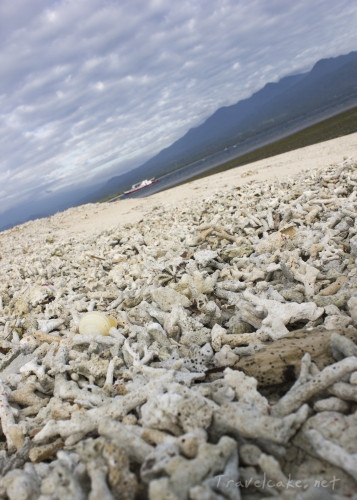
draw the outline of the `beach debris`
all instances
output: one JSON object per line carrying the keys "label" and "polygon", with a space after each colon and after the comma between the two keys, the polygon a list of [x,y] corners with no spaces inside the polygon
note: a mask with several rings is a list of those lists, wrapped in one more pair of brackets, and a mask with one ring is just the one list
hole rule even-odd
{"label": "beach debris", "polygon": [[259,386],[263,387],[292,382],[296,380],[300,372],[302,359],[305,353],[309,353],[312,361],[321,370],[335,361],[333,354],[334,350],[334,345],[332,342],[332,336],[338,332],[341,336],[348,338],[357,343],[357,330],[353,328],[341,328],[333,330],[326,330],[325,324],[308,330],[302,329],[291,332],[287,335],[275,341],[262,343],[258,352],[254,353],[254,356],[242,356],[233,368],[241,370],[245,373],[257,379]]}

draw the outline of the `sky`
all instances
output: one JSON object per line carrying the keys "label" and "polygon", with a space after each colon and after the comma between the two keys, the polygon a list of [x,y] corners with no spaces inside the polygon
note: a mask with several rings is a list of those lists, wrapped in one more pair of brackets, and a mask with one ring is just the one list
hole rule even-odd
{"label": "sky", "polygon": [[268,82],[277,81],[284,76],[309,70],[318,59],[344,54],[357,49],[357,1],[350,0],[142,0],[0,0],[0,214],[23,200],[45,197],[64,189],[103,183],[109,178],[137,167],[182,136],[191,128],[199,125],[218,108],[233,104],[257,91]]}

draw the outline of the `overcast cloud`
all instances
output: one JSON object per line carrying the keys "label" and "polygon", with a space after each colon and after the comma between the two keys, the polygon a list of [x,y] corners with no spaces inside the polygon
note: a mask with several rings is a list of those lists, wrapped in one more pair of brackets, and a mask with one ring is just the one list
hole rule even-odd
{"label": "overcast cloud", "polygon": [[199,125],[219,107],[232,104],[251,95],[269,81],[276,81],[285,75],[309,70],[318,59],[347,53],[357,49],[357,5],[355,0],[248,0],[57,0],[0,0],[0,65],[1,71],[0,104],[0,213],[28,197],[82,184],[104,181],[137,166],[183,135],[189,128]]}

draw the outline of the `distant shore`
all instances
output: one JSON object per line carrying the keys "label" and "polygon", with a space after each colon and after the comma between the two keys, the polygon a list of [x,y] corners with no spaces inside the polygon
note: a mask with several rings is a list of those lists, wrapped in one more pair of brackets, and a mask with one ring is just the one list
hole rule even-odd
{"label": "distant shore", "polygon": [[275,180],[283,181],[305,170],[309,171],[341,162],[348,158],[357,159],[357,132],[348,135],[295,150],[222,172],[180,185],[145,198],[135,198],[109,203],[103,203],[89,204],[69,209],[50,217],[29,222],[0,233],[0,241],[13,235],[28,234],[45,237],[49,234],[59,238],[85,238],[128,223],[133,223],[151,216],[150,212],[155,206],[166,207],[168,211],[174,209],[181,210],[192,201],[206,198],[220,191],[226,191],[237,186],[241,186],[249,182],[267,182]]}
{"label": "distant shore", "polygon": [[[223,172],[241,167],[247,167],[263,160],[268,160],[273,157],[279,157],[283,154],[306,148],[308,146],[318,145],[356,133],[357,107],[355,106],[307,127],[280,138],[276,135],[274,141],[258,147],[249,152],[228,160],[229,156],[219,156],[220,160],[213,162],[216,166],[194,169],[192,165],[182,167],[159,178],[153,190],[151,186],[141,194],[147,198],[154,199],[153,196],[167,190],[171,193],[173,188],[177,188],[187,183],[191,184],[194,180],[201,180]],[[30,220],[36,220],[32,215],[30,219],[28,214],[26,218],[19,215],[16,222],[5,224],[3,219],[0,223],[0,234],[4,231],[24,224]],[[111,202],[115,202],[120,199],[129,202],[128,198],[119,193],[101,199],[96,199],[87,203],[92,204]],[[46,217],[46,211],[42,214],[37,216],[42,219]],[[139,203],[140,197],[134,196],[129,197],[136,198]],[[346,151],[347,157],[350,154]],[[188,170],[192,166],[193,170]]]}
{"label": "distant shore", "polygon": [[302,129],[269,143],[241,156],[235,159],[227,161],[218,166],[210,169],[203,173],[193,177],[191,180],[194,180],[225,171],[235,167],[245,165],[295,150],[348,135],[356,132],[357,114],[357,107],[353,107]]}
{"label": "distant shore", "polygon": [[[150,196],[158,192],[218,173],[231,169],[285,153],[308,146],[345,136],[357,132],[357,105],[327,117],[321,118],[319,122],[308,125],[305,120],[303,128],[301,122],[297,126],[297,130],[287,129],[283,127],[267,136],[255,138],[255,145],[250,144],[247,152],[243,153],[247,148],[247,144],[238,144],[225,150],[173,170],[158,178],[159,184],[155,185],[155,189],[145,192],[144,196]],[[122,191],[97,201],[115,201],[119,199],[127,199]]]}

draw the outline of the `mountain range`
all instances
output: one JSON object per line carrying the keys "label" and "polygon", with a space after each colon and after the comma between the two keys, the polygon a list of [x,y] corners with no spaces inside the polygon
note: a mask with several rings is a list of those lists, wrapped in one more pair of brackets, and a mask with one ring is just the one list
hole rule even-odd
{"label": "mountain range", "polygon": [[318,61],[309,72],[288,76],[275,83],[269,83],[250,97],[230,106],[220,108],[202,124],[189,130],[184,136],[143,164],[127,173],[110,178],[93,192],[93,188],[81,189],[77,188],[41,201],[31,200],[5,212],[1,216],[0,231],[17,224],[39,217],[46,217],[60,210],[85,203],[94,202],[112,197],[131,187],[132,184],[145,178],[160,177],[184,167],[189,168],[193,163],[222,151],[233,148],[234,157],[238,157],[265,144],[276,140],[346,110],[357,106],[357,50],[348,54]]}
{"label": "mountain range", "polygon": [[275,83],[269,83],[250,97],[230,106],[220,108],[202,124],[189,130],[184,136],[143,164],[127,174],[113,177],[95,193],[95,198],[99,199],[114,195],[130,187],[132,183],[148,177],[160,177],[171,171],[181,168],[224,149],[235,146],[238,157],[240,148],[254,139],[254,147],[259,147],[259,138],[263,142],[269,137],[273,138],[275,133],[288,135],[290,130],[295,131],[357,105],[357,51],[348,54],[318,61],[309,72],[285,77]]}

